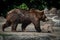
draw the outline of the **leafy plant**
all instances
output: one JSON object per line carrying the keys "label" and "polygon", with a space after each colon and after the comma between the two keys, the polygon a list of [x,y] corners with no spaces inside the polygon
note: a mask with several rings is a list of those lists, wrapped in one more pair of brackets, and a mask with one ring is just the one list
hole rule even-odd
{"label": "leafy plant", "polygon": [[24,3],[20,4],[22,5],[17,6],[17,8],[22,9],[28,10],[29,9],[27,5]]}

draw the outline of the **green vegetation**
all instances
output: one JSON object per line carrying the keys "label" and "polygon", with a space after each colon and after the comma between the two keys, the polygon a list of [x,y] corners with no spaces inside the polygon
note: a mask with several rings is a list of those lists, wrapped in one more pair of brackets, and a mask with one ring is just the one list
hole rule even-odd
{"label": "green vegetation", "polygon": [[60,9],[60,5],[59,7],[60,3],[60,0],[0,0],[0,16],[4,16],[5,17],[8,11],[15,8],[23,9],[28,10],[31,8],[35,8],[41,10],[42,10],[46,7],[50,9],[52,7],[57,7],[55,8]]}
{"label": "green vegetation", "polygon": [[0,34],[0,36],[12,36],[12,34]]}
{"label": "green vegetation", "polygon": [[29,9],[27,5],[24,3],[22,3],[22,4],[16,7],[17,8],[27,10]]}

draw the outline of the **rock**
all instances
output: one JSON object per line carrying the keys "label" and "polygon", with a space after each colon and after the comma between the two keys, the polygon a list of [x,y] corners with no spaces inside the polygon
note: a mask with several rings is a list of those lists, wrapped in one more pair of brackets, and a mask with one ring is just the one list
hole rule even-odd
{"label": "rock", "polygon": [[7,20],[5,18],[1,16],[0,18],[0,22],[3,22]]}
{"label": "rock", "polygon": [[56,8],[52,8],[49,12],[51,14],[57,14],[57,9]]}
{"label": "rock", "polygon": [[45,25],[41,26],[42,32],[53,32],[53,26],[50,24],[46,24],[48,23],[44,24]]}
{"label": "rock", "polygon": [[[8,32],[2,32],[2,34],[0,34],[0,36],[1,40],[60,40],[60,36],[55,34],[47,33],[41,33],[33,32],[35,33],[27,32],[22,32],[16,33],[18,32],[14,32],[10,33],[12,32],[6,33]],[[4,33],[4,34],[3,35],[3,33]]]}
{"label": "rock", "polygon": [[45,14],[49,14],[49,12],[48,8],[45,8],[44,11]]}
{"label": "rock", "polygon": [[59,18],[60,16],[60,8],[58,11],[57,9],[57,14]]}
{"label": "rock", "polygon": [[50,19],[54,22],[54,26],[59,27],[60,25],[60,17],[56,16],[55,16]]}

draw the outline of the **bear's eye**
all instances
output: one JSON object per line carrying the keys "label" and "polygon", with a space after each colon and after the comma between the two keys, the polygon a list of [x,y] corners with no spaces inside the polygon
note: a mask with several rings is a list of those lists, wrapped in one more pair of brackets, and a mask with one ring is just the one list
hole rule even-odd
{"label": "bear's eye", "polygon": [[45,19],[46,17],[44,14],[42,18]]}

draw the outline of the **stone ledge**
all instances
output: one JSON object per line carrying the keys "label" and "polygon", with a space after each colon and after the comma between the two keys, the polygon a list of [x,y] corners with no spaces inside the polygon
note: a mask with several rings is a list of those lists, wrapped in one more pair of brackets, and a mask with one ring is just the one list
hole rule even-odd
{"label": "stone ledge", "polygon": [[31,32],[0,32],[0,40],[60,40],[60,34],[59,36],[60,32],[59,34],[55,33],[43,33]]}

